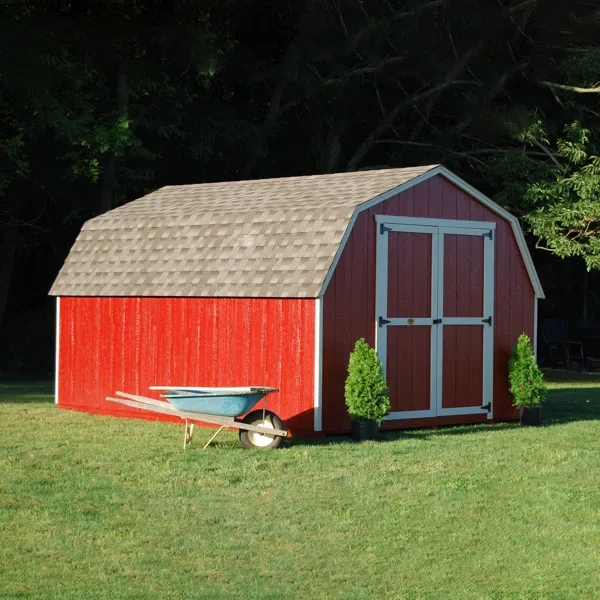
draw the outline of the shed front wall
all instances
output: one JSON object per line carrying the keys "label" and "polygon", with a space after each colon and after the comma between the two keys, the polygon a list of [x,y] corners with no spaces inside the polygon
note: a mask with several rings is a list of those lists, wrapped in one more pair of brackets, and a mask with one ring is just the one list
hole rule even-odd
{"label": "shed front wall", "polygon": [[[348,358],[356,340],[363,336],[371,346],[375,346],[375,318],[376,227],[375,215],[385,215],[487,222],[495,222],[497,226],[495,237],[494,350],[494,420],[507,420],[519,418],[508,389],[507,364],[513,346],[523,331],[534,339],[534,318],[535,294],[510,224],[485,206],[442,176],[438,175],[359,213],[323,298],[323,324],[322,395],[323,431],[330,433],[350,430],[350,423],[344,401],[344,384],[347,373]],[[388,428],[414,427],[485,421],[486,415],[463,415],[418,419],[395,420],[383,423]]]}
{"label": "shed front wall", "polygon": [[293,435],[313,432],[314,405],[315,299],[116,298],[62,297],[60,301],[60,320],[58,366],[58,403],[60,407],[93,413],[158,420],[174,420],[167,417],[105,401],[118,390],[159,398],[159,393],[148,390],[151,385],[210,386],[243,386],[254,385],[277,387],[281,392],[267,395],[267,407],[279,415]]}

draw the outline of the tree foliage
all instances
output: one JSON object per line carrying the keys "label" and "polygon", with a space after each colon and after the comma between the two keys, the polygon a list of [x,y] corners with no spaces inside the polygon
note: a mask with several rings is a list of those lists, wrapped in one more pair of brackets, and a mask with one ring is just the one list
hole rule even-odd
{"label": "tree foliage", "polygon": [[557,149],[556,154],[564,162],[554,168],[551,178],[532,183],[528,186],[526,197],[535,208],[524,217],[535,235],[540,238],[542,247],[555,253],[562,258],[573,257],[582,257],[588,269],[600,269],[600,158],[594,154],[590,146],[590,131],[582,127],[580,123],[574,122],[565,127],[564,137],[558,139],[556,145]]}
{"label": "tree foliage", "polygon": [[390,409],[389,391],[383,375],[383,368],[375,350],[368,345],[365,340],[362,338],[356,341],[354,349],[350,355],[348,367],[348,376],[345,383],[345,400],[351,419],[357,421],[371,421],[380,422]]}
{"label": "tree foliage", "polygon": [[513,404],[518,407],[531,406],[537,406],[541,405],[546,395],[546,386],[543,374],[539,368],[536,361],[530,339],[527,335],[523,333],[519,336],[517,344],[513,350],[512,356],[508,363],[510,391],[513,397]]}
{"label": "tree foliage", "polygon": [[562,256],[586,259],[591,269],[597,266],[594,193],[597,147],[600,50],[596,6],[582,0],[557,0],[550,11],[542,0],[501,0],[489,4],[471,0],[363,0],[359,2],[274,2],[242,0],[213,1],[123,0],[13,0],[0,4],[0,318],[43,304],[49,287],[83,221],[164,185],[347,171],[442,162],[518,215],[541,238],[540,245]]}

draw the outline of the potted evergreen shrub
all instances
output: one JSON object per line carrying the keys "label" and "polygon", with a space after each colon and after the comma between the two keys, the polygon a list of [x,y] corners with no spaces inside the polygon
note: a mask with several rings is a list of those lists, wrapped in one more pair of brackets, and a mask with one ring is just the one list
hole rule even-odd
{"label": "potted evergreen shrub", "polygon": [[510,391],[513,397],[513,405],[519,408],[521,425],[540,425],[542,418],[542,404],[546,396],[546,386],[543,374],[536,361],[530,339],[524,332],[519,336],[517,344],[513,350],[512,356],[509,362],[509,377]]}
{"label": "potted evergreen shrub", "polygon": [[365,340],[362,338],[357,340],[354,349],[350,355],[348,369],[348,376],[345,383],[345,400],[352,423],[352,438],[357,441],[375,439],[379,428],[379,424],[390,409],[389,391],[383,375],[383,368],[375,350],[369,346]]}

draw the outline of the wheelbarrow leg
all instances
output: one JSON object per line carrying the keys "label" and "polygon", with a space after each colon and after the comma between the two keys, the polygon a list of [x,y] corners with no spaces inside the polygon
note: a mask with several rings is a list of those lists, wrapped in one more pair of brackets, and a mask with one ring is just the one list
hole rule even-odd
{"label": "wheelbarrow leg", "polygon": [[222,425],[203,447],[203,449],[206,449],[208,446],[226,426],[224,425]]}
{"label": "wheelbarrow leg", "polygon": [[191,442],[193,435],[194,423],[187,424],[189,420],[185,419],[184,443],[184,444],[183,445],[184,451],[189,443]]}

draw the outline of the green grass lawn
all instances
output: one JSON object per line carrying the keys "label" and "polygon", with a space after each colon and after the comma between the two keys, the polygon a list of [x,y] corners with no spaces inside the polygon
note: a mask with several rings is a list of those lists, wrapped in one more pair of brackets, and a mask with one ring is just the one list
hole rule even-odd
{"label": "green grass lawn", "polygon": [[201,449],[211,430],[201,429],[184,454],[181,425],[108,418],[58,410],[52,405],[51,384],[5,384],[0,387],[0,599],[9,598],[453,598],[555,598],[600,599],[600,378],[587,375],[554,375],[543,428],[523,428],[510,424],[386,433],[378,443],[353,444],[341,437],[318,443],[290,441],[279,451],[243,451],[234,432],[224,432],[208,450]]}

